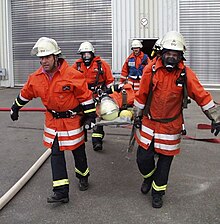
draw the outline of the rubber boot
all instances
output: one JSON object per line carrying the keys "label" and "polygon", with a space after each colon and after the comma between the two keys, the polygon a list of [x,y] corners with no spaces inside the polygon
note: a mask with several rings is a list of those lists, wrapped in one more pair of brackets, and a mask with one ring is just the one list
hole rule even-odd
{"label": "rubber boot", "polygon": [[47,198],[47,202],[50,203],[68,203],[69,201],[69,196],[67,195],[61,194],[57,192],[54,192],[53,195],[52,195]]}
{"label": "rubber boot", "polygon": [[88,189],[89,185],[88,181],[88,177],[83,177],[85,178],[80,178],[79,181],[79,190],[82,191],[86,191]]}
{"label": "rubber boot", "polygon": [[144,180],[141,187],[141,191],[143,194],[147,194],[150,190],[152,185],[153,178],[151,177],[145,179]]}
{"label": "rubber boot", "polygon": [[93,144],[93,150],[96,151],[101,151],[102,149],[102,142],[96,142],[94,143]]}
{"label": "rubber boot", "polygon": [[152,207],[155,208],[161,208],[163,204],[163,200],[162,199],[163,195],[159,193],[157,194],[153,194],[152,197]]}

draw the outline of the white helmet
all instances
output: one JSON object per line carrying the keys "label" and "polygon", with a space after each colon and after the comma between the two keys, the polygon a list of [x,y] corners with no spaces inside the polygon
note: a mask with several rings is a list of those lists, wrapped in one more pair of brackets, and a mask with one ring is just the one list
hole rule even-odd
{"label": "white helmet", "polygon": [[41,37],[36,43],[32,49],[31,51],[31,55],[38,56],[38,57],[42,57],[54,54],[55,55],[61,54],[61,50],[58,45],[56,41],[54,39],[46,37]]}
{"label": "white helmet", "polygon": [[185,52],[186,50],[186,45],[185,40],[181,33],[180,33],[176,31],[168,31],[164,36],[161,42],[161,45],[163,49],[166,49],[180,51]]}
{"label": "white helmet", "polygon": [[108,96],[104,96],[101,100],[100,107],[100,116],[101,116],[103,120],[111,121],[117,118],[118,116],[119,111],[119,107],[117,105],[113,100],[113,99]]}
{"label": "white helmet", "polygon": [[155,43],[152,49],[153,50],[158,50],[156,51],[161,50],[161,44],[162,38],[159,38]]}
{"label": "white helmet", "polygon": [[133,40],[131,46],[131,50],[134,48],[142,48],[143,47],[142,43],[138,40]]}
{"label": "white helmet", "polygon": [[81,44],[78,50],[78,52],[79,54],[85,52],[90,52],[94,53],[95,51],[93,45],[89,42],[88,41],[81,43]]}

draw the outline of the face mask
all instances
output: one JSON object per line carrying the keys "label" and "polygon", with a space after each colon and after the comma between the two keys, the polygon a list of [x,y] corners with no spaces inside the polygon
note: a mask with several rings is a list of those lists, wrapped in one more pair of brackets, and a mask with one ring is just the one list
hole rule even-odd
{"label": "face mask", "polygon": [[176,59],[173,57],[165,57],[165,56],[163,53],[162,60],[163,64],[166,68],[168,72],[171,72],[178,64],[180,60],[178,59],[180,58]]}
{"label": "face mask", "polygon": [[91,64],[93,57],[91,53],[87,52],[83,53],[82,54],[82,58],[86,66],[89,66]]}

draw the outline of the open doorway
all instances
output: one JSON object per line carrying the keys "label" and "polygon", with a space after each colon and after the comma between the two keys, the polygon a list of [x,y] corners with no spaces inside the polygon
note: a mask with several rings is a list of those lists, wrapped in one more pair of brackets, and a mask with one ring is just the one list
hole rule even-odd
{"label": "open doorway", "polygon": [[[141,42],[143,46],[143,48],[141,49],[144,53],[148,55],[150,59],[152,59],[151,55],[152,51],[152,49],[155,43],[158,39],[159,38],[150,38],[146,39],[134,38],[136,39],[140,41],[141,41]],[[130,40],[130,44],[131,46],[131,42],[135,39],[131,39],[133,40]]]}

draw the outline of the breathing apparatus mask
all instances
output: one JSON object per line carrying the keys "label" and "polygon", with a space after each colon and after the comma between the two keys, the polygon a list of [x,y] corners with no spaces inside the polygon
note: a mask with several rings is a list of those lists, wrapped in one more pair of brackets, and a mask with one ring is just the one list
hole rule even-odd
{"label": "breathing apparatus mask", "polygon": [[168,72],[172,72],[177,66],[179,62],[183,59],[183,53],[179,51],[175,51],[164,49],[163,48],[162,55],[162,60],[163,64],[166,68]]}
{"label": "breathing apparatus mask", "polygon": [[94,53],[90,52],[85,52],[81,53],[81,56],[85,65],[87,66],[91,66],[90,65],[94,57]]}

